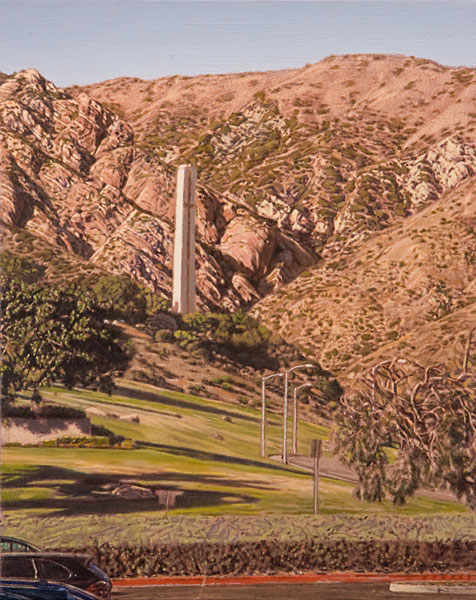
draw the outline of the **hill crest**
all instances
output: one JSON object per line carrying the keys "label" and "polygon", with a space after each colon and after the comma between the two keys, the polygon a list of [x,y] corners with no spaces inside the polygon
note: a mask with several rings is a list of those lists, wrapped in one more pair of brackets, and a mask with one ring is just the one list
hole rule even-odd
{"label": "hill crest", "polygon": [[[453,316],[450,337],[473,322],[471,302],[461,303],[459,297],[471,298],[473,270],[470,226],[476,167],[476,69],[443,67],[432,61],[412,57],[377,55],[347,55],[327,58],[316,64],[284,71],[165,78],[147,81],[127,77],[62,91],[32,68],[0,80],[0,128],[1,132],[4,242],[15,253],[31,254],[46,265],[52,280],[70,276],[90,278],[105,272],[127,274],[160,295],[171,295],[172,215],[176,166],[183,161],[195,161],[199,169],[197,276],[200,309],[230,310],[256,305],[255,312],[340,373],[348,373],[360,361],[373,359],[378,348],[386,348],[389,334],[397,345],[427,326],[416,318],[432,304],[446,306],[444,315],[435,307],[435,324],[443,326]],[[381,279],[390,268],[389,259],[371,286],[373,260],[387,243],[396,263],[405,262],[409,273],[399,275],[411,315],[406,326],[396,327],[386,315],[393,303],[385,301],[380,309],[368,296],[360,309],[380,315],[379,319],[363,319],[362,327],[340,327],[330,333],[318,322],[354,320],[356,303],[325,300],[329,284],[337,289],[354,269],[379,301],[392,293]],[[432,292],[420,294],[415,285],[423,285],[420,266],[407,256],[410,249],[446,266],[444,277],[433,275]],[[401,231],[409,238],[417,236],[416,223],[421,218],[425,231],[433,210],[447,221],[431,224],[432,233],[424,243],[398,246],[384,231]],[[309,307],[310,280],[321,293]],[[296,319],[296,307],[304,302],[306,319]],[[420,353],[420,341],[408,342]],[[440,254],[432,256],[431,243]],[[312,268],[312,276],[301,273]]]}

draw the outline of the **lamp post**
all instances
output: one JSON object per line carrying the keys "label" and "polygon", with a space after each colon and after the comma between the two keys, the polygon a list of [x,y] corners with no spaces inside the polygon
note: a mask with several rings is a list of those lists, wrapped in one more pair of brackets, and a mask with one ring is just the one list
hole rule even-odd
{"label": "lamp post", "polygon": [[300,389],[308,387],[312,387],[312,383],[306,383],[301,385],[294,388],[294,396],[293,419],[293,454],[298,454],[297,443],[298,418],[297,411],[297,393]]}
{"label": "lamp post", "polygon": [[265,405],[266,397],[266,381],[272,378],[277,377],[281,377],[284,375],[281,373],[276,373],[268,376],[262,377],[262,408],[261,431],[261,456],[265,458],[265,438],[266,416],[266,403]]}
{"label": "lamp post", "polygon": [[307,363],[308,364],[297,365],[285,370],[284,389],[284,407],[283,440],[283,463],[287,465],[287,423],[288,401],[288,387],[289,373],[295,370],[302,368],[312,368],[314,365]]}

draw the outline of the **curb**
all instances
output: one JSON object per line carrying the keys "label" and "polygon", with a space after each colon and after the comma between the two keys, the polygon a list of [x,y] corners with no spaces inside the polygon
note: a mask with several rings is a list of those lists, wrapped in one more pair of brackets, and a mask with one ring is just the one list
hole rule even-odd
{"label": "curb", "polygon": [[390,592],[405,593],[422,593],[426,594],[431,593],[440,594],[442,593],[456,595],[476,595],[476,586],[472,585],[436,585],[424,584],[390,583]]}
{"label": "curb", "polygon": [[[228,585],[253,585],[271,583],[337,583],[376,582],[403,585],[412,585],[420,591],[421,585],[414,585],[428,582],[436,583],[443,582],[466,583],[476,582],[476,572],[454,573],[365,573],[343,572],[331,572],[329,573],[289,575],[260,575],[220,577],[192,576],[162,576],[147,578],[113,579],[113,587],[141,587],[178,585],[187,586]],[[464,589],[476,590],[476,586],[464,586]],[[423,587],[442,589],[438,586],[429,586]],[[444,586],[443,590],[447,590],[448,586]]]}

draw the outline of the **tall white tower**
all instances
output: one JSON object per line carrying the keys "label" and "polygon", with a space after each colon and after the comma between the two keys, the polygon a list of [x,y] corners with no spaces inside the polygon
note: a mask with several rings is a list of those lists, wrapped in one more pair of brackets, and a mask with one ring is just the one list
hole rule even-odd
{"label": "tall white tower", "polygon": [[174,251],[173,276],[173,288],[172,309],[181,314],[187,314],[195,311],[195,201],[196,169],[191,165],[182,165],[178,167],[177,182]]}

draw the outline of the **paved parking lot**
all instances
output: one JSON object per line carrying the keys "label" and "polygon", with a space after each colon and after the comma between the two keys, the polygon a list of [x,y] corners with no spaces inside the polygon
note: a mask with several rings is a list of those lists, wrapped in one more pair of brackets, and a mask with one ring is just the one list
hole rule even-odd
{"label": "paved parking lot", "polygon": [[113,595],[113,600],[411,600],[426,600],[437,598],[441,600],[455,600],[455,597],[471,597],[456,595],[452,593],[447,594],[421,593],[399,593],[391,592],[389,583],[308,583],[303,584],[271,584],[249,585],[209,585],[205,586],[195,585],[186,586],[178,585],[125,588],[115,588]]}

